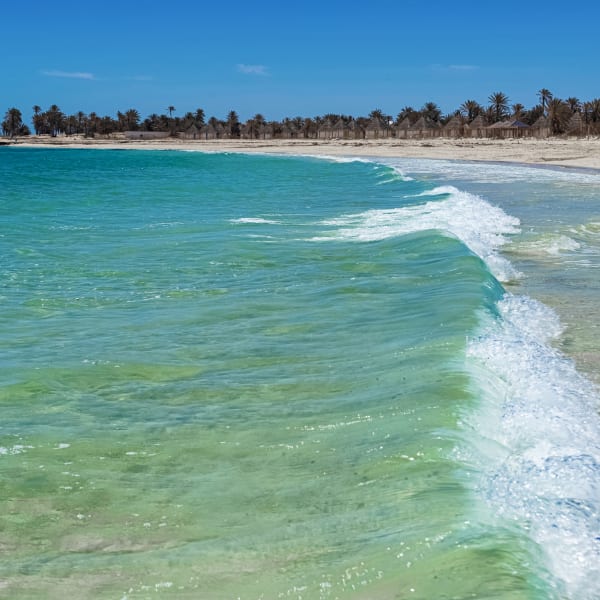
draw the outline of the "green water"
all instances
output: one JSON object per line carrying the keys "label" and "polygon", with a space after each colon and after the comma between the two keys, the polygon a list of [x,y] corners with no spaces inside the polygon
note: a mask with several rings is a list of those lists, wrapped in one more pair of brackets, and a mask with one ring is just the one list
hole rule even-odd
{"label": "green water", "polygon": [[379,165],[296,159],[154,152],[10,149],[0,151],[2,237],[0,424],[0,598],[30,598],[286,598],[542,599],[567,597],[559,580],[549,571],[540,548],[519,523],[500,518],[475,494],[479,473],[459,458],[470,442],[461,419],[481,402],[465,368],[466,343],[477,331],[483,315],[495,317],[503,289],[482,259],[454,235],[424,226],[401,235],[357,242],[339,234],[333,220],[374,209],[419,208],[432,182],[394,178],[381,186],[388,169]]}

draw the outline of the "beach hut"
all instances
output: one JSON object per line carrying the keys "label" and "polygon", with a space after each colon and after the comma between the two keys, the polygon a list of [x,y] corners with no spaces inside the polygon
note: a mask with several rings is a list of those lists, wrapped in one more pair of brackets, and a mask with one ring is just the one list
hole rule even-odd
{"label": "beach hut", "polygon": [[300,137],[300,132],[294,124],[290,122],[283,122],[281,129],[281,134],[280,134],[283,139],[296,139]]}
{"label": "beach hut", "polygon": [[421,116],[408,130],[408,136],[411,138],[429,138],[438,137],[441,132],[441,127],[439,123],[430,120],[423,116]]}
{"label": "beach hut", "polygon": [[333,134],[333,127],[330,121],[326,120],[318,126],[318,139],[331,139]]}
{"label": "beach hut", "polygon": [[506,120],[495,123],[487,127],[487,137],[500,138],[504,139],[509,138],[519,138],[528,136],[530,133],[530,126],[519,120],[514,119],[512,120]]}
{"label": "beach hut", "polygon": [[548,118],[542,115],[535,122],[532,126],[532,131],[534,136],[538,138],[544,138],[549,137],[551,131],[550,124]]}
{"label": "beach hut", "polygon": [[124,131],[124,137],[131,140],[151,140],[164,139],[170,136],[170,132],[166,131]]}
{"label": "beach hut", "polygon": [[381,139],[390,137],[391,133],[391,129],[389,124],[384,120],[378,117],[374,117],[370,119],[365,128],[365,139]]}
{"label": "beach hut", "polygon": [[240,130],[240,137],[243,139],[272,139],[274,136],[274,129],[272,124],[263,122],[258,122],[251,120],[241,125]]}
{"label": "beach hut", "polygon": [[580,136],[584,135],[585,128],[583,120],[579,112],[575,112],[571,117],[568,122],[566,127],[566,131],[568,135],[575,136]]}
{"label": "beach hut", "polygon": [[462,117],[454,115],[442,129],[442,133],[443,137],[454,138],[462,137],[464,132],[464,125]]}
{"label": "beach hut", "polygon": [[250,125],[246,122],[241,125],[240,130],[240,135],[241,139],[252,139],[254,131],[252,126]]}
{"label": "beach hut", "polygon": [[221,139],[223,136],[224,130],[223,126],[219,123],[214,124],[209,122],[209,123],[203,126],[200,131],[200,139],[210,140]]}
{"label": "beach hut", "polygon": [[494,138],[501,138],[506,137],[504,131],[506,129],[510,126],[510,120],[502,120],[494,123],[486,127],[485,137]]}
{"label": "beach hut", "polygon": [[486,136],[487,125],[483,116],[479,115],[469,123],[465,126],[465,136],[472,137],[481,138]]}
{"label": "beach hut", "polygon": [[392,130],[396,137],[396,138],[400,138],[405,139],[408,137],[408,131],[411,126],[410,118],[405,117],[401,122],[393,126]]}
{"label": "beach hut", "polygon": [[341,118],[335,123],[331,126],[331,137],[334,138],[344,139],[348,139],[352,136],[353,132],[348,122]]}
{"label": "beach hut", "polygon": [[270,139],[274,138],[274,129],[272,124],[268,123],[261,123],[258,127],[258,137],[263,140]]}
{"label": "beach hut", "polygon": [[200,129],[193,122],[188,128],[183,131],[178,133],[178,137],[182,139],[191,139],[195,140],[201,138],[201,134]]}

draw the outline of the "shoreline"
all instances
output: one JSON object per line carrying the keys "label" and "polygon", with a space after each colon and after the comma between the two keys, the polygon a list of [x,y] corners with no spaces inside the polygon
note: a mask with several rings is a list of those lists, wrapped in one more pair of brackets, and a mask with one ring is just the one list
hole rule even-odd
{"label": "shoreline", "polygon": [[145,141],[118,139],[85,139],[80,136],[55,138],[33,136],[8,145],[16,147],[116,149],[167,150],[193,151],[210,153],[217,152],[327,156],[347,156],[377,158],[410,158],[515,163],[560,168],[600,170],[600,138],[581,139],[567,138],[528,139],[443,138],[404,140],[394,138],[377,140],[309,140],[305,139],[273,140],[184,140],[172,139]]}

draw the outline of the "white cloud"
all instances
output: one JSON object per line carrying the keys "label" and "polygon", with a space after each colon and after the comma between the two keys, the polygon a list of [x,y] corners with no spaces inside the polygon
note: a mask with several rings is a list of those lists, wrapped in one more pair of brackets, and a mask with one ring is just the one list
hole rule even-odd
{"label": "white cloud", "polygon": [[447,67],[449,70],[460,71],[470,71],[478,69],[479,67],[475,65],[450,65]]}
{"label": "white cloud", "polygon": [[479,69],[480,67],[476,65],[464,64],[452,64],[448,65],[442,64],[433,64],[430,68],[436,71],[447,72],[469,72],[474,71]]}
{"label": "white cloud", "polygon": [[242,73],[250,75],[255,75],[264,76],[268,75],[268,70],[266,66],[262,65],[257,65],[237,64],[237,70]]}
{"label": "white cloud", "polygon": [[50,77],[67,78],[78,79],[91,80],[96,79],[92,73],[84,72],[69,72],[57,70],[50,70],[48,71],[42,71],[43,75]]}

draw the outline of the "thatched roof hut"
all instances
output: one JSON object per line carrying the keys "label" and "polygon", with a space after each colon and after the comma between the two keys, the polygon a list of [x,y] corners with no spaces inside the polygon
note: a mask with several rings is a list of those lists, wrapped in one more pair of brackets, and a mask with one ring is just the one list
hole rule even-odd
{"label": "thatched roof hut", "polygon": [[201,139],[201,130],[197,127],[195,123],[192,123],[188,128],[183,131],[178,133],[178,137],[184,139]]}
{"label": "thatched roof hut", "polygon": [[373,139],[386,138],[391,136],[391,128],[389,124],[384,120],[376,117],[370,119],[365,128],[365,138],[369,139]]}
{"label": "thatched roof hut", "polygon": [[331,135],[333,138],[350,139],[363,136],[357,136],[357,125],[354,119],[347,121],[341,118],[335,123],[331,127]]}
{"label": "thatched roof hut", "polygon": [[542,138],[548,137],[551,132],[551,127],[548,118],[542,115],[535,122],[531,127],[535,137]]}
{"label": "thatched roof hut", "polygon": [[272,139],[274,136],[274,128],[272,124],[268,123],[261,123],[258,127],[258,137],[261,139]]}
{"label": "thatched roof hut", "polygon": [[469,123],[465,125],[465,135],[471,137],[485,137],[486,133],[487,123],[482,115],[478,115]]}
{"label": "thatched roof hut", "polygon": [[209,122],[200,129],[200,138],[208,140],[221,139],[224,133],[224,127],[219,123],[214,124]]}
{"label": "thatched roof hut", "polygon": [[527,137],[531,135],[530,126],[519,120],[513,119],[511,120],[506,120],[497,122],[491,125],[487,129],[487,137],[504,138],[514,138]]}
{"label": "thatched roof hut", "polygon": [[417,137],[421,138],[424,137],[438,137],[441,132],[441,127],[439,123],[430,120],[423,116],[422,115],[408,130],[408,136],[412,138]]}
{"label": "thatched roof hut", "polygon": [[274,129],[272,124],[263,122],[257,124],[255,120],[250,120],[242,125],[240,129],[240,137],[243,139],[272,139],[274,135]]}
{"label": "thatched roof hut", "polygon": [[134,140],[152,140],[163,139],[169,137],[170,132],[160,131],[125,131],[124,135],[127,139]]}
{"label": "thatched roof hut", "polygon": [[331,139],[333,132],[333,125],[328,119],[319,125],[318,130],[318,139]]}
{"label": "thatched roof hut", "polygon": [[411,126],[410,118],[405,117],[401,122],[397,124],[392,128],[397,138],[401,138],[406,139],[408,136],[408,131]]}
{"label": "thatched roof hut", "polygon": [[568,122],[566,126],[566,130],[569,135],[574,135],[578,136],[583,135],[585,130],[585,126],[582,118],[580,112],[575,112],[571,117]]}
{"label": "thatched roof hut", "polygon": [[299,130],[293,123],[289,122],[284,122],[281,128],[281,137],[284,139],[296,139],[302,137]]}
{"label": "thatched roof hut", "polygon": [[462,137],[464,130],[464,122],[461,116],[455,115],[442,127],[442,135],[445,137],[449,137],[453,138]]}

